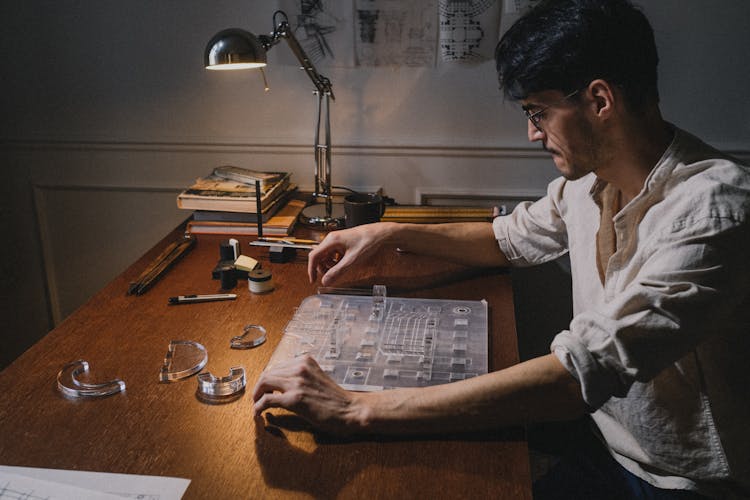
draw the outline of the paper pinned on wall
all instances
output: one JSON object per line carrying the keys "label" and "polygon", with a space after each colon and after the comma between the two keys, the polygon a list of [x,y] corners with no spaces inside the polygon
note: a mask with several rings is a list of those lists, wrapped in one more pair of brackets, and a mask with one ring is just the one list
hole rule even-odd
{"label": "paper pinned on wall", "polygon": [[499,34],[501,14],[501,0],[479,0],[459,2],[447,0],[439,0],[440,43],[440,62],[480,63],[493,58],[495,47],[499,39]]}
{"label": "paper pinned on wall", "polygon": [[[343,2],[339,0],[323,0],[311,1],[289,0],[279,0],[279,8],[287,13],[294,35],[308,56],[316,66],[325,67],[345,67],[350,68],[354,66],[354,50],[352,41],[353,31],[353,1]],[[290,50],[274,50],[274,57],[278,57],[281,63],[298,66],[298,62]]]}
{"label": "paper pinned on wall", "polygon": [[[436,64],[437,42],[437,0],[418,0],[407,2],[400,0],[355,0],[348,2],[325,0],[314,2],[280,0],[280,7],[287,12],[296,37],[314,63],[323,67],[397,66],[432,67]],[[288,53],[279,58],[287,64],[295,64]]]}
{"label": "paper pinned on wall", "polygon": [[500,36],[502,36],[512,24],[520,18],[524,13],[538,4],[540,0],[503,0],[503,10],[500,25]]}
{"label": "paper pinned on wall", "polygon": [[434,67],[436,60],[437,30],[437,0],[421,0],[409,2],[398,0],[355,0],[355,61],[358,66],[389,66]]}
{"label": "paper pinned on wall", "polygon": [[[350,2],[323,0],[312,2],[293,0],[279,0],[279,7],[287,13],[295,36],[313,62],[321,67],[380,67],[384,66],[433,67],[439,63],[480,63],[492,59],[499,36],[502,10],[519,12],[535,0],[417,0],[406,2],[399,0],[354,0]],[[273,56],[285,64],[298,64],[289,51],[280,51]]]}

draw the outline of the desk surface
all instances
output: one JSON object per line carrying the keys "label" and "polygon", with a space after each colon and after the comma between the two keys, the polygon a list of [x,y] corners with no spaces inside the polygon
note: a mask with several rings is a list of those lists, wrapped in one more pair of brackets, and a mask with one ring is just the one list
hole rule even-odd
{"label": "desk surface", "polygon": [[[250,391],[272,353],[295,307],[317,288],[307,282],[305,252],[292,263],[270,264],[266,248],[248,246],[248,237],[240,238],[242,253],[253,257],[272,270],[275,291],[262,295],[252,295],[242,281],[237,287],[238,300],[174,306],[167,306],[168,296],[192,293],[217,293],[220,284],[211,278],[221,237],[199,235],[196,247],[144,296],[126,296],[128,285],[175,236],[177,232],[161,242],[9,366],[0,375],[0,464],[180,477],[192,480],[184,498],[318,497],[363,498],[531,498],[527,447],[521,429],[508,429],[495,432],[426,438],[370,439],[342,442],[310,433],[299,419],[292,419],[292,426],[277,427],[253,419]],[[518,361],[510,277],[500,272],[471,270],[412,255],[387,252],[349,276],[347,286],[387,285],[390,295],[477,300],[487,299],[490,306],[490,368],[500,369]],[[172,383],[158,383],[158,376],[169,342],[174,339],[196,340],[206,347],[210,358],[205,369],[218,376],[227,375],[231,366],[242,365],[247,370],[248,389],[246,395],[229,404],[209,405],[196,399],[196,377]],[[67,400],[56,389],[56,374],[63,365],[75,359],[88,360],[94,382],[119,377],[127,384],[126,392],[100,399]],[[250,323],[261,324],[268,330],[268,342],[254,349],[243,351],[229,349],[229,340]],[[281,410],[273,410],[275,416],[287,417]]]}

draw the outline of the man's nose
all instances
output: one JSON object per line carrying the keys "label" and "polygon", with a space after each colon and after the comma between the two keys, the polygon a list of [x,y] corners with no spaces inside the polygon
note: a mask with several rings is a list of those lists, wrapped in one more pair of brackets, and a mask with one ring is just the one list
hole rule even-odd
{"label": "man's nose", "polygon": [[527,120],[527,134],[529,142],[534,142],[542,140],[544,137],[544,132],[538,129],[531,121],[532,120]]}

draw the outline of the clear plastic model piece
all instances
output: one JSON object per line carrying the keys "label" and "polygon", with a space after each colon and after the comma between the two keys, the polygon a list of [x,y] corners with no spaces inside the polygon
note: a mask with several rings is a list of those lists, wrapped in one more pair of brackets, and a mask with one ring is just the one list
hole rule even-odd
{"label": "clear plastic model piece", "polygon": [[202,373],[198,375],[198,391],[202,397],[209,399],[228,398],[240,392],[245,388],[246,382],[245,369],[242,367],[232,367],[228,376],[218,378],[210,373]]}
{"label": "clear plastic model piece", "polygon": [[485,300],[477,301],[405,298],[388,296],[385,287],[375,285],[370,296],[362,296],[361,292],[356,294],[322,293],[304,299],[285,328],[284,333],[268,365],[270,367],[304,355],[312,356],[332,379],[344,388],[361,391],[371,391],[402,387],[420,387],[445,383],[481,375],[488,372],[488,306]]}
{"label": "clear plastic model piece", "polygon": [[263,344],[266,340],[266,331],[263,326],[251,324],[252,325],[246,325],[243,330],[243,335],[232,337],[230,344],[230,347],[234,349],[249,349]]}
{"label": "clear plastic model piece", "polygon": [[80,359],[67,364],[58,372],[57,379],[57,384],[58,388],[64,395],[72,397],[99,397],[111,395],[125,390],[125,383],[120,379],[115,379],[107,382],[99,383],[90,383],[79,380],[78,377],[89,372],[89,364],[84,360]]}
{"label": "clear plastic model piece", "polygon": [[169,382],[179,380],[190,376],[200,371],[206,365],[208,358],[207,352],[204,346],[198,342],[186,340],[171,340],[160,373],[160,382]]}

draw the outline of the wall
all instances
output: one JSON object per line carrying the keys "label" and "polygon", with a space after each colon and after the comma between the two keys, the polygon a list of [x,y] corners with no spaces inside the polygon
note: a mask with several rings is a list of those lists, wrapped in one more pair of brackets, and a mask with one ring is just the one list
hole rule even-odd
{"label": "wall", "polygon": [[[175,208],[174,196],[184,186],[216,165],[228,163],[252,168],[289,170],[302,189],[311,186],[314,100],[307,77],[287,61],[288,51],[282,44],[269,53],[269,93],[264,93],[257,72],[212,73],[201,68],[204,43],[219,29],[236,25],[258,33],[269,32],[276,2],[255,0],[59,1],[33,1],[1,3],[3,56],[0,133],[3,175],[0,210],[4,232],[0,310],[3,320],[1,366],[16,356],[121,271],[187,215]],[[332,109],[334,183],[357,188],[381,187],[401,203],[417,202],[421,194],[479,194],[500,199],[540,195],[557,172],[545,154],[525,141],[526,126],[518,107],[504,103],[498,93],[492,62],[475,65],[431,68],[350,68],[322,66],[318,69],[333,81],[336,97]],[[654,25],[661,56],[660,85],[666,117],[722,149],[746,159],[750,156],[750,103],[745,94],[750,85],[749,33],[745,25],[750,6],[745,0],[726,0],[720,4],[699,0],[661,0],[644,6]]]}

